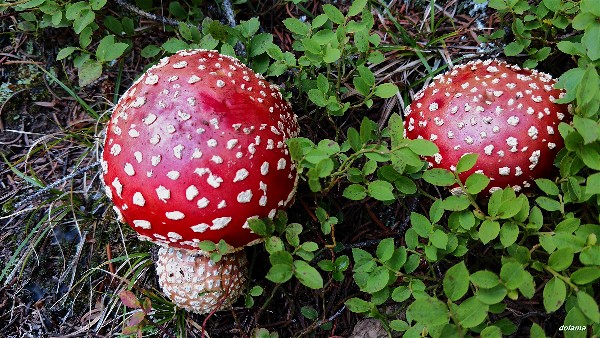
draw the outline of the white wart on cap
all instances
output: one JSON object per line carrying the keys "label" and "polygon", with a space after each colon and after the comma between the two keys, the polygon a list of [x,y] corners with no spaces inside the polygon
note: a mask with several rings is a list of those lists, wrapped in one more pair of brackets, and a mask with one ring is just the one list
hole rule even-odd
{"label": "white wart on cap", "polygon": [[481,154],[473,170],[460,174],[463,181],[473,172],[483,173],[492,180],[487,189],[487,194],[510,185],[517,191],[529,187],[534,179],[551,175],[556,154],[563,146],[563,141],[558,131],[559,122],[570,122],[570,106],[554,103],[565,94],[554,87],[555,81],[550,75],[534,70],[525,69],[496,60],[478,60],[453,67],[449,72],[436,76],[430,85],[418,92],[407,110],[405,118],[405,137],[412,139],[422,138],[435,142],[439,149],[439,153],[428,159],[430,167],[454,170],[459,158],[468,153]]}

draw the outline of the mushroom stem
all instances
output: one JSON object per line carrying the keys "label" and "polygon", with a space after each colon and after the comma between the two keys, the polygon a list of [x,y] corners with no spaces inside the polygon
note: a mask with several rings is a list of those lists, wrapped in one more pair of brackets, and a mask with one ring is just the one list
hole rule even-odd
{"label": "mushroom stem", "polygon": [[173,301],[177,306],[196,313],[203,314],[209,313],[230,307],[242,293],[247,279],[247,268],[248,262],[243,250],[224,255],[218,262],[214,262],[206,252],[170,247],[161,247],[158,253],[158,259],[156,263],[156,268],[159,279],[159,284],[167,297]]}

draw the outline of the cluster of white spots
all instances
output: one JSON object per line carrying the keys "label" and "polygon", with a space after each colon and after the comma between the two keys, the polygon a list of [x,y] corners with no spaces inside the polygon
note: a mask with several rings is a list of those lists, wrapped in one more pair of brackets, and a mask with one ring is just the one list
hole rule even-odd
{"label": "cluster of white spots", "polygon": [[150,139],[150,143],[153,145],[155,145],[159,143],[161,138],[159,134],[154,134]]}
{"label": "cluster of white spots", "polygon": [[178,146],[173,147],[173,152],[174,156],[178,159],[181,159],[182,157],[182,152],[185,147],[181,144],[176,145]]}
{"label": "cluster of white spots", "polygon": [[263,176],[268,174],[269,170],[269,162],[266,162],[265,160],[261,166],[260,171]]}
{"label": "cluster of white spots", "polygon": [[528,136],[530,136],[533,140],[537,139],[538,135],[538,129],[534,126],[532,125],[528,130]]}
{"label": "cluster of white spots", "polygon": [[507,123],[512,126],[517,126],[519,122],[519,118],[516,116],[512,116],[507,119]]}
{"label": "cluster of white spots", "polygon": [[155,155],[157,156],[152,156],[151,158],[151,162],[152,166],[156,166],[161,162],[162,156],[160,155]]}
{"label": "cluster of white spots", "polygon": [[186,198],[188,201],[192,201],[199,193],[199,191],[197,187],[193,185],[190,185],[187,189],[186,187],[185,195],[186,193]]}
{"label": "cluster of white spots", "polygon": [[210,139],[206,142],[208,146],[209,147],[213,147],[211,148],[217,147],[218,143],[215,139]]}
{"label": "cluster of white spots", "polygon": [[233,182],[237,182],[241,181],[245,179],[249,176],[249,173],[247,169],[243,168],[237,171],[234,179]]}
{"label": "cluster of white spots", "polygon": [[227,204],[225,200],[221,200],[217,206],[218,209],[222,209],[226,207],[227,205]]}
{"label": "cluster of white spots", "polygon": [[499,168],[499,174],[502,176],[506,176],[510,175],[510,168],[508,167],[503,167]]}
{"label": "cluster of white spots", "polygon": [[145,79],[145,81],[144,83],[148,85],[154,85],[158,83],[159,82],[159,78],[158,75],[149,73]]}
{"label": "cluster of white spots", "polygon": [[548,146],[549,149],[554,149],[556,146],[556,144],[552,142],[548,142],[547,146]]}
{"label": "cluster of white spots", "polygon": [[170,190],[165,187],[161,185],[159,187],[155,189],[158,197],[159,199],[160,200],[166,203],[169,198],[170,200],[171,194]]}
{"label": "cluster of white spots", "polygon": [[518,150],[517,151],[518,144],[518,140],[514,137],[508,137],[506,140],[507,145],[512,148],[509,150],[512,152],[517,152]]}
{"label": "cluster of white spots", "polygon": [[176,69],[180,69],[185,68],[188,64],[187,62],[183,60],[173,64],[172,67]]}
{"label": "cluster of white spots", "polygon": [[216,83],[217,87],[222,88],[226,85],[224,81],[219,79]]}
{"label": "cluster of white spots", "polygon": [[213,155],[211,159],[211,161],[217,164],[222,164],[223,162],[223,161],[222,157],[221,157],[217,155]]}
{"label": "cluster of white spots", "polygon": [[535,150],[529,158],[529,160],[531,164],[529,165],[529,169],[532,170],[536,167],[539,161],[540,155],[541,155],[541,151],[539,150]]}
{"label": "cluster of white spots", "polygon": [[129,176],[133,176],[135,175],[135,171],[132,164],[130,163],[126,163],[124,167],[124,169],[125,173]]}
{"label": "cluster of white spots", "polygon": [[145,200],[141,192],[135,192],[133,196],[133,204],[139,206],[143,207],[145,204]]}
{"label": "cluster of white spots", "polygon": [[238,143],[238,139],[231,139],[227,141],[226,149],[227,148],[229,150],[233,149]]}
{"label": "cluster of white spots", "polygon": [[206,197],[203,197],[197,201],[197,204],[198,208],[202,209],[207,207],[208,206],[210,202]]}
{"label": "cluster of white spots", "polygon": [[118,177],[115,177],[115,178],[111,184],[115,189],[115,191],[120,198],[122,193],[123,187],[123,186],[120,181]]}
{"label": "cluster of white spots", "polygon": [[201,78],[196,75],[192,75],[188,80],[187,82],[190,84],[193,84],[198,82],[201,81]]}
{"label": "cluster of white spots", "polygon": [[217,230],[221,229],[225,227],[229,224],[232,219],[232,217],[222,217],[218,218],[215,218],[212,222],[213,225],[209,228],[212,230]]}
{"label": "cluster of white spots", "polygon": [[167,177],[171,179],[172,180],[177,180],[180,176],[180,172],[178,171],[172,170],[167,173]]}
{"label": "cluster of white spots", "polygon": [[[134,101],[132,102],[131,102],[130,106],[134,108],[138,108],[142,106],[146,103],[146,97],[140,96],[142,97],[136,97]],[[126,120],[126,117],[125,118]]]}
{"label": "cluster of white spots", "polygon": [[115,156],[119,155],[122,149],[120,145],[118,144],[114,144],[111,146],[110,153],[110,154]]}
{"label": "cluster of white spots", "polygon": [[486,155],[491,156],[494,149],[494,145],[490,144],[484,147],[484,152]]}
{"label": "cluster of white spots", "polygon": [[133,220],[134,227],[138,227],[144,229],[151,229],[151,224],[149,221],[145,220]]}
{"label": "cluster of white spots", "polygon": [[469,136],[466,136],[464,139],[465,142],[470,145],[474,143],[474,141],[473,137]]}
{"label": "cluster of white spots", "polygon": [[223,181],[224,180],[220,177],[211,173],[210,173],[207,179],[207,183],[214,188],[218,188]]}
{"label": "cluster of white spots", "polygon": [[173,220],[180,220],[185,218],[185,214],[179,211],[170,211],[165,213],[165,217],[168,219]]}
{"label": "cluster of white spots", "polygon": [[253,194],[251,190],[247,190],[240,192],[237,196],[237,201],[240,203],[249,203],[251,200],[253,196]]}
{"label": "cluster of white spots", "polygon": [[432,111],[432,112],[437,110],[438,108],[438,103],[436,102],[434,102],[429,105],[429,110]]}

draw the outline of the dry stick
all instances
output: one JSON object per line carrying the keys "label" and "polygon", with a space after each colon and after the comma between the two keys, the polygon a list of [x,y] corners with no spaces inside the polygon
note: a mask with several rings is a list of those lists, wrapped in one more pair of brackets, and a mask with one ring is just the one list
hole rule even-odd
{"label": "dry stick", "polygon": [[168,18],[163,16],[150,13],[144,11],[138,7],[129,3],[124,0],[114,0],[117,4],[134,13],[142,17],[164,24],[172,26],[178,26],[183,23],[190,26],[194,26],[174,19]]}
{"label": "dry stick", "polygon": [[71,179],[76,176],[86,172],[100,165],[99,160],[87,166],[80,168],[60,179],[50,184],[38,191],[15,204],[15,210],[19,209],[19,208],[28,203],[29,203],[47,193],[59,185]]}

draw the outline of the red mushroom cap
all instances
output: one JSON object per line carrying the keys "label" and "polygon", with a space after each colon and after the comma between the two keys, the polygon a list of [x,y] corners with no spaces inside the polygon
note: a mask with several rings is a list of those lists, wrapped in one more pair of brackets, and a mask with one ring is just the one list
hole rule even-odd
{"label": "red mushroom cap", "polygon": [[496,60],[478,60],[453,67],[449,72],[436,76],[430,85],[418,92],[407,110],[405,121],[405,136],[410,139],[423,138],[435,142],[440,152],[428,160],[431,167],[453,170],[459,159],[465,154],[476,153],[480,155],[475,167],[460,175],[463,181],[474,172],[483,173],[492,180],[488,186],[488,192],[509,186],[518,191],[531,185],[532,180],[550,175],[553,171],[553,162],[557,153],[564,145],[562,137],[558,132],[558,126],[561,121],[570,122],[569,106],[554,103],[565,94],[552,86],[556,83],[550,75],[533,70],[525,69]]}
{"label": "red mushroom cap", "polygon": [[119,100],[107,129],[102,164],[106,192],[115,204],[117,213],[145,239],[175,247],[197,249],[199,241],[208,240],[216,242],[222,239],[235,248],[241,247],[258,238],[247,226],[248,218],[274,217],[276,211],[287,206],[294,196],[298,177],[284,141],[298,134],[298,124],[289,104],[282,97],[277,86],[272,85],[234,58],[214,51],[190,50],[163,59],[140,77]]}

